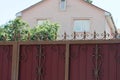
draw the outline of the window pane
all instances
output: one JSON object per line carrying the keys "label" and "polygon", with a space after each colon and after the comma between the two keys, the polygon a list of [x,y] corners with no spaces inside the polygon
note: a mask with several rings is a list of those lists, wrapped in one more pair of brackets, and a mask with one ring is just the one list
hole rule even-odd
{"label": "window pane", "polygon": [[66,6],[66,1],[65,0],[61,0],[60,7],[61,10],[65,10]]}
{"label": "window pane", "polygon": [[77,32],[81,32],[88,31],[86,32],[90,31],[90,20],[75,20],[74,23],[74,31]]}
{"label": "window pane", "polygon": [[42,25],[45,20],[38,20],[37,23],[38,25]]}

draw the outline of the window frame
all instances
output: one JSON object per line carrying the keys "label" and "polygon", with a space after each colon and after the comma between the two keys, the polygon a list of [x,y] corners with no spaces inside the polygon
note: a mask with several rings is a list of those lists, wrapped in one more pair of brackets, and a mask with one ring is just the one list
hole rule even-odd
{"label": "window frame", "polygon": [[38,25],[42,25],[42,23],[40,24],[38,24],[38,20],[39,22],[40,20],[44,22],[45,21],[47,21],[47,19],[37,19],[37,23],[36,24]]}
{"label": "window frame", "polygon": [[[66,10],[66,6],[67,2],[66,0],[60,0],[60,2],[59,6],[60,10],[64,10],[62,11]],[[62,3],[64,6],[65,7],[62,7]]]}
{"label": "window frame", "polygon": [[[76,18],[78,19],[73,19],[73,32],[81,33],[82,32],[90,32],[91,30],[91,19],[87,18]],[[75,21],[79,21],[80,20],[88,20],[89,22],[89,30],[83,30],[85,31],[80,30],[78,31],[74,30],[75,25]]]}

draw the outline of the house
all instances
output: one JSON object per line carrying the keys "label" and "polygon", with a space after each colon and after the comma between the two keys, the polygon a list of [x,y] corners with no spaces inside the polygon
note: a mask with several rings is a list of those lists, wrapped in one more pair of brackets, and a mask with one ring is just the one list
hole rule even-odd
{"label": "house", "polygon": [[[59,23],[61,26],[58,33],[61,37],[60,37],[61,39],[63,34],[65,31],[68,35],[69,33],[69,39],[73,38],[70,35],[74,32],[79,33],[83,33],[84,31],[89,34],[90,33],[94,33],[95,31],[99,34],[100,34],[98,38],[100,38],[104,35],[101,34],[105,31],[110,34],[114,33],[116,32],[116,28],[114,22],[110,13],[111,12],[109,12],[98,7],[85,1],[86,0],[43,0],[21,11],[16,14],[17,17],[21,17],[24,20],[28,22],[31,27],[33,27],[37,24],[41,24],[43,21],[48,20]],[[113,35],[111,35],[107,37],[112,39]]]}

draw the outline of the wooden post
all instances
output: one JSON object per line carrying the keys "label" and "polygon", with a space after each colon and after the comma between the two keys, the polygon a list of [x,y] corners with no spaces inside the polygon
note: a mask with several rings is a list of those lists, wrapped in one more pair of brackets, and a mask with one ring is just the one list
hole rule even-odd
{"label": "wooden post", "polygon": [[12,74],[11,72],[12,76],[11,74],[11,80],[18,80],[18,74],[19,68],[18,70],[19,58],[19,54],[18,47],[19,49],[18,45],[18,42],[14,42],[13,47],[12,60]]}
{"label": "wooden post", "polygon": [[69,44],[67,42],[66,47],[65,61],[65,80],[69,80]]}

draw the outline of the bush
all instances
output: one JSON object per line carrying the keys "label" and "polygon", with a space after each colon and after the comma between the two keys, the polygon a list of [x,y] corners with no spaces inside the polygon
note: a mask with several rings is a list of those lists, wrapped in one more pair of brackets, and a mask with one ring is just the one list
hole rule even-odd
{"label": "bush", "polygon": [[31,40],[37,40],[35,39],[46,40],[55,40],[57,37],[57,32],[60,25],[59,24],[48,21],[45,21],[45,23],[44,21],[42,25],[38,25],[32,29],[31,30]]}
{"label": "bush", "polygon": [[42,25],[38,25],[33,28],[30,28],[28,24],[19,18],[17,18],[15,19],[10,21],[4,25],[1,26],[4,28],[0,28],[0,40],[2,40],[6,39],[8,41],[20,40],[24,41],[28,39],[29,38],[31,40],[39,40],[37,39],[42,40],[54,40],[58,37],[57,36],[56,37],[59,26],[57,23],[55,23],[48,21],[43,22],[43,23]]}

